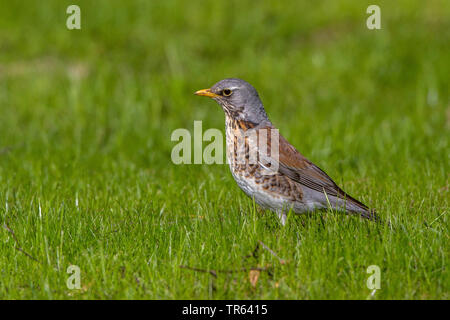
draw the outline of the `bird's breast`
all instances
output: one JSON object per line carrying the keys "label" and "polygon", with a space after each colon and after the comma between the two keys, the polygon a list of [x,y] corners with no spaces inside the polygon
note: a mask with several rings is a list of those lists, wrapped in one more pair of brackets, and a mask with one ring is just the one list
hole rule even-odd
{"label": "bird's breast", "polygon": [[234,119],[227,117],[225,122],[227,158],[232,175],[239,186],[247,195],[255,199],[256,202],[264,207],[275,209],[285,201],[298,201],[302,199],[302,192],[301,187],[283,175],[269,171],[261,165],[259,161],[258,146],[257,142],[256,125],[243,121]]}

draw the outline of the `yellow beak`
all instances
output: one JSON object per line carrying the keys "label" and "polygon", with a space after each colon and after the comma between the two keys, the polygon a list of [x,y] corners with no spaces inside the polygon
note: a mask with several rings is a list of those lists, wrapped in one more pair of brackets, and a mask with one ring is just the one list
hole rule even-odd
{"label": "yellow beak", "polygon": [[201,89],[203,90],[196,91],[195,94],[200,96],[204,96],[212,98],[218,97],[220,96],[214,93],[209,89]]}

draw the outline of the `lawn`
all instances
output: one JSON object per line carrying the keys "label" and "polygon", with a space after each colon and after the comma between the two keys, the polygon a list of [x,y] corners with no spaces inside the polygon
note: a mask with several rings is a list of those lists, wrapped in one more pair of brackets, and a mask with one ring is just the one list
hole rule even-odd
{"label": "lawn", "polygon": [[[450,299],[449,254],[450,103],[449,98],[450,52],[450,1],[418,1],[257,1],[75,1],[81,9],[81,30],[66,29],[67,8],[73,1],[10,1],[1,5],[0,23],[0,299]],[[203,131],[213,127],[224,131],[224,112],[212,101],[192,94],[226,77],[240,77],[256,86],[271,120],[299,151],[327,172],[345,191],[376,209],[382,219],[391,223],[378,224],[330,211],[300,216],[289,215],[286,226],[281,226],[275,214],[259,209],[236,185],[226,164],[174,164],[171,159],[172,148],[171,133],[179,127],[193,132],[194,121],[202,121]],[[368,30],[366,8],[372,3],[381,7],[381,30]],[[380,290],[367,288],[368,266],[380,267]],[[67,284],[71,264],[80,269],[80,288],[70,289]]]}

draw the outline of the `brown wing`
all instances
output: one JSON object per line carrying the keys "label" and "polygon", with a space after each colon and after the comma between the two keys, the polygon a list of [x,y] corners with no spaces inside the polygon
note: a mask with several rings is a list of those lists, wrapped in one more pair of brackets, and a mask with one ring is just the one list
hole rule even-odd
{"label": "brown wing", "polygon": [[[336,184],[326,173],[306,158],[291,145],[283,136],[279,135],[279,161],[278,172],[303,185],[322,194],[325,192],[328,196],[332,196],[352,202],[362,210],[367,210],[368,214],[367,218],[372,218],[368,207],[359,201],[347,194],[340,188]],[[267,141],[270,149],[270,130],[274,127],[266,127],[269,131]]]}
{"label": "brown wing", "polygon": [[329,195],[338,197],[345,194],[324,171],[315,165],[296,150],[293,146],[289,144],[285,138],[280,135],[280,142],[279,146],[280,150],[279,155],[279,172],[300,183],[316,191],[323,193],[324,191]]}
{"label": "brown wing", "polygon": [[294,148],[285,138],[280,135],[280,139],[279,146],[280,150],[279,157],[279,172],[287,176],[293,180],[313,190],[342,199],[344,199],[353,203],[361,209],[367,211],[367,213],[361,213],[362,216],[369,219],[376,219],[375,213],[369,209],[366,205],[355,199],[343,191],[324,171],[307,159]]}

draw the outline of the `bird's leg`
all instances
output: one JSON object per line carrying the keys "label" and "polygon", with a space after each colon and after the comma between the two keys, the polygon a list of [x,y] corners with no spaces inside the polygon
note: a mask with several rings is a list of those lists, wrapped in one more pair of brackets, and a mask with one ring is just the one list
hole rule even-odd
{"label": "bird's leg", "polygon": [[281,209],[277,210],[276,212],[279,218],[281,223],[284,226],[285,225],[287,216],[285,210]]}

